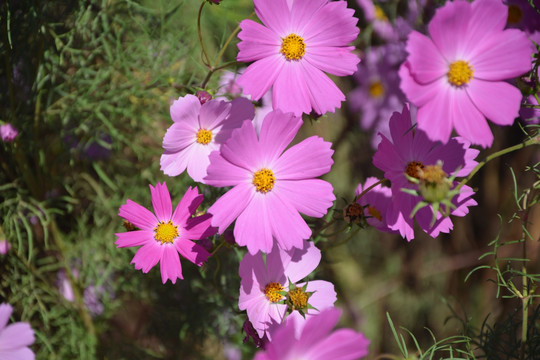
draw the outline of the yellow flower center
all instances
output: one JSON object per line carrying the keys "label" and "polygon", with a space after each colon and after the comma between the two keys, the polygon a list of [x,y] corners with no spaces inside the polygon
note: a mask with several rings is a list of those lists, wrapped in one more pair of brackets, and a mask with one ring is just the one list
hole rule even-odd
{"label": "yellow flower center", "polygon": [[382,9],[382,8],[376,5],[375,6],[375,17],[377,20],[384,21],[388,21],[388,18]]}
{"label": "yellow flower center", "polygon": [[305,52],[305,44],[303,38],[295,34],[289,34],[288,36],[282,39],[281,52],[287,60],[300,60],[304,56]]}
{"label": "yellow flower center", "polygon": [[204,129],[201,129],[197,132],[196,137],[196,141],[201,144],[206,145],[212,140],[212,132],[208,130]]}
{"label": "yellow flower center", "polygon": [[275,303],[281,300],[282,300],[283,296],[278,292],[284,291],[284,287],[280,284],[275,282],[271,282],[265,286],[264,292],[266,296],[267,299],[271,302]]}
{"label": "yellow flower center", "polygon": [[452,85],[457,86],[461,86],[468,83],[473,77],[474,71],[471,65],[466,61],[462,60],[458,60],[450,64],[448,73],[447,74],[448,80]]}
{"label": "yellow flower center", "polygon": [[288,294],[288,298],[291,305],[292,303],[293,309],[306,309],[307,307],[309,295],[301,288],[300,287],[296,287],[295,289],[289,291]]}
{"label": "yellow flower center", "polygon": [[428,183],[435,184],[441,184],[447,177],[447,175],[443,170],[440,164],[435,164],[437,165],[430,165],[426,166],[421,170],[420,175],[422,180]]}
{"label": "yellow flower center", "polygon": [[257,191],[264,193],[271,191],[275,183],[275,177],[273,172],[270,169],[264,168],[254,173],[252,182],[255,186]]}
{"label": "yellow flower center", "polygon": [[520,22],[522,18],[523,13],[520,7],[516,5],[509,5],[508,8],[508,12],[507,23],[510,24],[516,24]]}
{"label": "yellow flower center", "polygon": [[421,172],[425,167],[423,163],[418,161],[413,161],[408,163],[406,168],[405,171],[407,175],[414,178],[419,179],[421,178]]}
{"label": "yellow flower center", "polygon": [[380,221],[382,220],[382,217],[379,211],[373,206],[368,206],[367,210],[368,210],[369,215],[375,218]]}
{"label": "yellow flower center", "polygon": [[161,220],[154,229],[155,234],[154,237],[156,241],[160,241],[162,244],[167,243],[173,243],[175,238],[179,235],[178,226],[173,224],[171,220],[166,223]]}
{"label": "yellow flower center", "polygon": [[374,81],[376,82],[371,83],[369,87],[369,93],[372,98],[377,98],[381,97],[384,93],[385,92],[384,87],[382,83],[378,81]]}

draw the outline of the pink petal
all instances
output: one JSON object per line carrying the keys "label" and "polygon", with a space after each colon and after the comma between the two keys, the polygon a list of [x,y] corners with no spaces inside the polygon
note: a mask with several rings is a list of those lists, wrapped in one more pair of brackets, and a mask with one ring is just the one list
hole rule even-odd
{"label": "pink petal", "polygon": [[407,61],[409,63],[412,75],[415,81],[421,84],[427,84],[446,75],[448,71],[448,64],[431,39],[413,30],[409,35],[407,42],[407,51],[409,54]]}
{"label": "pink petal", "polygon": [[335,308],[331,308],[323,311],[319,316],[315,316],[311,317],[305,325],[301,334],[298,345],[303,344],[305,345],[310,344],[312,345],[324,340],[337,323],[341,314],[340,310]]}
{"label": "pink petal", "polygon": [[269,89],[273,85],[285,62],[284,58],[281,54],[277,54],[256,61],[249,66],[237,80],[237,84],[242,87],[244,95],[245,94],[251,95],[253,100],[259,100]]}
{"label": "pink petal", "polygon": [[114,234],[118,237],[115,243],[119,248],[126,247],[140,246],[145,244],[148,242],[155,241],[154,235],[154,231],[146,230],[135,230],[137,231],[132,231],[121,233]]}
{"label": "pink petal", "polygon": [[259,19],[269,28],[275,32],[281,37],[286,36],[290,21],[289,9],[286,0],[275,0],[271,1],[263,0],[254,0],[255,11]]}
{"label": "pink petal", "polygon": [[[313,15],[303,32],[304,38],[308,48],[306,51],[313,47],[323,46],[324,47],[328,46],[339,47],[347,45],[356,39],[360,31],[357,25],[358,19],[354,17],[354,10],[347,7],[347,2],[341,1],[329,2]],[[314,2],[313,6],[317,6],[317,2]]]}
{"label": "pink petal", "polygon": [[0,359],[6,359],[27,360],[34,360],[35,358],[35,354],[29,348],[25,347],[23,348],[16,349],[10,350],[0,350]]}
{"label": "pink petal", "polygon": [[470,95],[466,95],[469,89],[458,89],[449,91],[449,101],[453,104],[447,112],[447,121],[453,123],[457,133],[472,143],[480,145],[484,147],[490,146],[493,140],[493,136],[485,118],[471,100]]}
{"label": "pink petal", "polygon": [[186,223],[186,227],[183,229],[181,234],[183,238],[186,238],[192,240],[198,240],[206,238],[214,235],[217,231],[217,229],[211,226],[211,214],[206,214],[192,218],[189,218]]}
{"label": "pink petal", "polygon": [[452,201],[457,207],[450,213],[455,216],[466,216],[469,212],[468,207],[477,205],[477,202],[471,197],[475,195],[475,193],[471,187],[464,185],[460,190],[460,192]]}
{"label": "pink petal", "polygon": [[297,211],[308,216],[320,218],[324,216],[332,205],[335,198],[332,185],[325,181],[318,179],[308,179],[304,180],[292,180],[294,181],[282,180],[275,183],[275,191],[279,191],[286,198],[290,201]]}
{"label": "pink petal", "polygon": [[490,34],[501,32],[506,25],[508,17],[508,8],[502,1],[482,0],[477,0],[472,3],[472,15],[468,25],[467,33],[469,38],[470,38],[468,51],[472,51],[479,44],[485,41]]}
{"label": "pink petal", "polygon": [[460,89],[454,89],[449,85],[444,86],[440,86],[438,92],[434,98],[419,108],[417,114],[417,118],[418,128],[426,133],[429,139],[445,143],[449,140],[452,130],[452,120],[455,120],[448,115],[454,114],[454,92],[460,91]]}
{"label": "pink petal", "polygon": [[400,87],[406,96],[412,103],[418,107],[420,107],[424,105],[435,97],[444,83],[439,80],[423,85],[416,81],[411,74],[411,63],[405,62],[400,67],[399,72],[399,76],[401,80]]}
{"label": "pink petal", "polygon": [[430,207],[424,207],[416,213],[415,218],[422,230],[435,239],[441,233],[449,233],[453,228],[453,224],[450,218],[442,216],[440,213],[437,213],[437,217],[435,222],[432,226],[431,224],[433,216],[433,209]]}
{"label": "pink petal", "polygon": [[247,62],[254,61],[280,53],[281,45],[282,42],[279,36],[275,32],[260,24],[248,19],[241,21],[240,26],[241,30],[238,36],[242,41],[238,44],[239,52],[237,56],[237,61]]}
{"label": "pink petal", "polygon": [[[261,148],[252,121],[246,120],[242,125],[242,127],[233,131],[231,138],[226,143],[222,145],[220,151],[223,158],[235,165],[250,171],[255,171],[265,164],[261,164]],[[227,173],[219,175],[227,179]]]}
{"label": "pink petal", "polygon": [[196,147],[192,145],[184,149],[177,152],[169,152],[166,150],[162,155],[160,159],[160,169],[167,175],[172,176],[176,176],[180,174],[185,171],[187,167],[191,162],[193,158],[197,151]]}
{"label": "pink petal", "polygon": [[274,109],[280,109],[285,112],[291,112],[300,117],[303,113],[311,113],[311,108],[310,97],[306,82],[303,75],[303,68],[300,61],[285,61],[283,66],[273,85],[273,105]]}
{"label": "pink petal", "polygon": [[401,193],[401,190],[392,188],[392,192],[394,197],[393,205],[388,210],[386,217],[386,221],[390,230],[399,231],[400,235],[410,241],[414,238],[413,220],[410,215],[416,203],[413,204],[415,197],[405,194],[397,196],[395,194],[396,190]]}
{"label": "pink petal", "polygon": [[276,162],[273,168],[276,174],[277,179],[282,180],[288,180],[307,179],[317,177],[329,172],[333,163],[332,157],[333,151],[330,143],[317,136],[313,136],[306,139],[300,143],[288,149]]}
{"label": "pink petal", "polygon": [[[230,115],[222,125],[223,125],[220,131],[216,136],[215,141],[220,144],[224,143],[229,137],[232,131],[237,128],[241,127],[241,126],[245,120],[252,120],[255,115],[255,108],[252,102],[246,98],[239,97],[232,100],[231,104]],[[226,136],[222,136],[222,132],[226,134]]]}
{"label": "pink petal", "polygon": [[389,129],[395,149],[400,153],[398,159],[409,160],[412,156],[412,150],[416,140],[413,135],[414,134],[411,116],[408,104],[404,105],[401,113],[395,112],[392,115],[389,122]]}
{"label": "pink petal", "polygon": [[311,356],[310,359],[317,360],[324,360],[330,358],[334,360],[341,360],[360,359],[368,354],[369,340],[365,338],[365,336],[350,329],[340,329],[335,331],[323,340],[319,342],[314,342],[312,348],[311,346],[306,355]]}
{"label": "pink petal", "polygon": [[275,237],[278,243],[283,250],[288,250],[294,247],[302,247],[303,242],[302,240],[310,238],[311,230],[307,225],[298,212],[284,195],[275,191],[271,191],[265,195],[267,195],[267,209],[271,226]]}
{"label": "pink petal", "polygon": [[158,182],[155,188],[151,185],[149,185],[150,189],[153,207],[157,218],[159,221],[166,222],[171,219],[172,209],[170,194],[167,187],[165,181],[162,185]]}
{"label": "pink petal", "polygon": [[243,183],[234,187],[222,196],[208,209],[208,213],[212,214],[212,226],[219,228],[219,233],[223,233],[227,228],[245,209],[251,200],[254,194],[253,185],[248,183]]}
{"label": "pink petal", "polygon": [[234,234],[236,242],[241,246],[247,246],[249,253],[255,255],[259,250],[266,254],[272,250],[273,244],[272,230],[269,221],[267,213],[266,194],[256,193],[244,211],[238,217],[234,229]]}
{"label": "pink petal", "polygon": [[290,252],[291,256],[289,261],[284,264],[285,267],[284,274],[292,283],[296,283],[306,277],[314,271],[320,263],[321,257],[321,252],[312,241],[303,241],[303,247],[299,248],[295,248]]}
{"label": "pink petal", "polygon": [[295,21],[291,21],[290,28],[291,33],[298,34],[303,34],[306,25],[308,25],[314,15],[329,2],[326,0],[296,0],[292,3],[291,12],[291,18]]}
{"label": "pink petal", "polygon": [[127,198],[126,204],[122,205],[119,210],[119,216],[130,222],[137,227],[144,230],[152,230],[157,225],[158,221],[154,214],[147,209]]}
{"label": "pink petal", "polygon": [[189,187],[175,209],[175,210],[171,218],[175,225],[179,225],[183,227],[191,216],[195,213],[198,207],[202,202],[204,198],[203,194],[199,194],[197,187]]}
{"label": "pink petal", "polygon": [[435,45],[441,53],[444,58],[449,62],[461,59],[466,55],[464,51],[467,46],[467,41],[468,37],[467,30],[471,17],[472,10],[471,5],[465,1],[453,1],[438,9],[428,26],[429,33]]}
{"label": "pink petal", "polygon": [[13,310],[12,306],[8,304],[4,303],[0,303],[0,331],[5,328],[8,322],[10,317]]}
{"label": "pink petal", "polygon": [[[329,308],[333,307],[337,299],[337,295],[333,284],[330,282],[322,280],[313,280],[308,282],[306,290],[309,292],[313,292],[309,299],[309,304],[311,305],[319,311]],[[303,284],[298,284],[299,288],[303,286]],[[309,310],[309,312],[314,311],[316,310]]]}
{"label": "pink petal", "polygon": [[[253,255],[246,253],[240,263],[239,270],[239,275],[241,278],[241,294],[243,293],[250,298],[263,294],[262,289],[270,282],[275,282],[284,283],[286,280],[283,275],[283,267],[280,260],[279,255],[272,251],[266,256],[266,265],[261,253]],[[270,260],[277,257],[278,261],[278,265],[281,265],[280,271],[276,274],[271,273],[269,263],[276,260]]]}
{"label": "pink petal", "polygon": [[313,109],[319,114],[324,114],[327,112],[334,112],[335,108],[339,108],[341,106],[341,102],[345,100],[345,96],[333,82],[320,70],[314,67],[308,61],[300,62],[303,67],[304,78],[310,95],[310,99]]}
{"label": "pink petal", "polygon": [[207,169],[207,176],[203,179],[205,184],[217,187],[234,186],[241,183],[250,183],[252,179],[253,175],[252,171],[236,165],[223,158],[219,152],[215,151],[209,157],[210,164]]}
{"label": "pink petal", "polygon": [[0,349],[5,350],[15,350],[19,348],[31,345],[35,341],[34,332],[28,323],[24,322],[18,322],[9,325],[1,331],[0,336]]}
{"label": "pink petal", "polygon": [[146,273],[159,262],[162,256],[163,248],[161,244],[156,241],[147,243],[140,248],[138,250],[132,260],[131,263],[135,265],[135,269],[144,271],[142,273]]}
{"label": "pink petal", "polygon": [[209,101],[202,105],[199,116],[199,124],[201,129],[212,130],[222,122],[224,121],[229,114],[231,107],[231,103],[214,99]]}
{"label": "pink petal", "polygon": [[263,163],[273,164],[274,162],[282,153],[294,138],[303,123],[301,117],[294,117],[292,113],[284,113],[278,109],[267,114],[263,122],[259,137],[259,142],[263,155],[264,153]]}
{"label": "pink petal", "polygon": [[522,98],[521,92],[515,87],[505,82],[499,82],[483,81],[478,79],[474,79],[470,83],[467,89],[467,93],[474,104],[482,114],[495,123],[499,125],[511,125],[518,116]]}
{"label": "pink petal", "polygon": [[178,253],[174,247],[168,244],[163,246],[163,250],[161,259],[160,264],[162,283],[165,284],[169,279],[175,285],[177,277],[183,280],[182,269]]}
{"label": "pink petal", "polygon": [[315,67],[323,71],[334,75],[341,76],[351,75],[357,70],[357,66],[360,61],[360,58],[352,52],[356,48],[352,47],[344,47],[340,48],[334,47],[316,47],[308,49],[310,51],[306,53],[304,57],[307,61]]}
{"label": "pink petal", "polygon": [[185,258],[200,267],[207,260],[210,255],[210,253],[201,246],[192,241],[184,239],[179,239],[175,242],[175,246],[178,252]]}
{"label": "pink petal", "polygon": [[188,147],[196,142],[196,135],[199,129],[198,121],[195,119],[195,125],[189,124],[185,122],[181,122],[173,123],[168,129],[163,139],[163,147],[167,153],[178,152]]}
{"label": "pink petal", "polygon": [[522,31],[515,29],[509,29],[502,32],[498,32],[492,35],[471,53],[471,64],[474,70],[474,79],[483,80],[495,80],[495,81],[513,78],[526,73],[532,69],[532,61],[531,42]]}
{"label": "pink petal", "polygon": [[189,175],[194,181],[204,183],[204,179],[207,174],[207,169],[210,163],[209,155],[214,151],[218,150],[216,144],[208,144],[206,145],[197,143],[193,145],[192,153],[187,166],[187,171]]}
{"label": "pink petal", "polygon": [[174,101],[170,108],[170,113],[171,117],[174,122],[183,122],[195,129],[198,124],[198,117],[201,106],[200,102],[196,96],[189,94],[187,96],[181,97]]}

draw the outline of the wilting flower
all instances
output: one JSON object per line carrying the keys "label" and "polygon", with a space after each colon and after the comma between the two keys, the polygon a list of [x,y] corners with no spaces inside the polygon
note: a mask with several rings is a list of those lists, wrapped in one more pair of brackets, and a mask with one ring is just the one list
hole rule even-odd
{"label": "wilting flower", "polygon": [[117,247],[127,247],[140,246],[131,263],[135,265],[135,269],[141,269],[145,274],[160,261],[160,270],[163,284],[169,279],[174,284],[177,278],[183,279],[182,270],[178,253],[188,260],[199,266],[205,262],[210,254],[202,247],[191,240],[199,240],[214,234],[216,230],[210,226],[211,215],[207,214],[195,217],[191,217],[203,200],[203,195],[198,193],[198,189],[189,187],[173,213],[171,199],[166,184],[157,183],[156,187],[150,186],[151,195],[154,213],[142,206],[128,199],[126,203],[120,207],[119,215],[140,229],[116,234],[118,238],[116,242]]}
{"label": "wilting flower", "polygon": [[[386,219],[387,212],[392,208],[392,190],[389,188],[379,184],[369,190],[357,199],[357,203],[362,206],[363,214],[368,224],[376,228],[381,231],[388,232],[397,232],[389,228]],[[362,195],[363,191],[368,189],[379,181],[379,179],[372,177],[366,179],[365,184],[359,184],[356,190],[356,196]]]}
{"label": "wilting flower", "polygon": [[293,321],[288,321],[280,328],[275,331],[272,341],[266,345],[264,351],[258,352],[254,359],[257,360],[292,360],[296,359],[313,360],[324,360],[328,359],[351,360],[360,359],[368,354],[369,340],[362,334],[349,329],[340,329],[332,332],[339,319],[341,312],[339,309],[331,308],[323,311],[307,320],[304,327],[299,332],[296,328],[297,324]]}
{"label": "wilting flower", "polygon": [[493,136],[485,117],[499,125],[511,125],[518,114],[522,96],[520,90],[503,80],[515,77],[527,72],[531,69],[531,49],[530,42],[522,31],[515,29],[504,29],[508,14],[507,8],[501,1],[485,0],[477,0],[472,3],[461,0],[449,2],[438,10],[428,26],[430,38],[415,31],[411,32],[408,39],[407,48],[409,55],[406,62],[400,67],[401,88],[411,102],[419,108],[417,119],[419,129],[425,131],[430,140],[448,142],[453,127],[462,136],[472,143],[486,147],[492,144]]}
{"label": "wilting flower", "polygon": [[7,123],[5,124],[0,125],[0,138],[5,142],[10,142],[14,141],[18,134],[18,130],[11,124]]}
{"label": "wilting flower", "polygon": [[34,332],[28,323],[24,322],[18,322],[8,325],[7,325],[13,309],[9,304],[3,303],[0,306],[0,359],[13,360],[32,360],[36,357],[29,347],[35,341]]}
{"label": "wilting flower", "polygon": [[209,163],[208,157],[211,152],[219,149],[221,145],[228,139],[232,130],[240,126],[245,119],[253,119],[254,113],[253,106],[250,101],[244,98],[237,98],[230,102],[215,100],[208,100],[203,105],[195,95],[187,95],[175,101],[170,108],[171,119],[175,122],[167,131],[163,140],[164,153],[161,157],[161,171],[170,176],[176,176],[186,170],[191,178],[200,183],[206,174],[206,169]]}
{"label": "wilting flower", "polygon": [[[311,273],[319,264],[321,257],[321,253],[312,242],[304,241],[304,248],[286,252],[275,245],[271,252],[267,254],[265,262],[261,253],[245,255],[240,264],[239,273],[241,280],[239,303],[239,309],[247,311],[249,319],[261,339],[265,334],[271,339],[270,329],[280,325],[289,311],[288,317],[294,318],[296,322],[303,323],[304,319],[312,316],[325,308],[332,307],[337,298],[333,285],[327,281],[315,280],[306,283],[297,283]],[[286,297],[282,294],[287,291]]]}
{"label": "wilting flower", "polygon": [[333,162],[331,144],[316,136],[308,138],[286,150],[287,145],[292,141],[302,124],[301,118],[294,117],[292,113],[283,113],[277,109],[267,114],[258,137],[252,121],[245,121],[241,128],[234,131],[231,137],[221,148],[220,152],[213,152],[210,156],[210,163],[204,183],[218,187],[234,186],[207,210],[212,214],[212,226],[218,226],[222,234],[235,219],[234,236],[239,246],[246,246],[252,255],[260,251],[268,253],[274,245],[274,237],[281,248],[287,250],[296,247],[302,247],[303,239],[309,238],[311,230],[299,213],[315,217],[323,217],[335,198],[331,184],[316,178],[328,172]]}
{"label": "wilting flower", "polygon": [[264,25],[260,24],[248,19],[244,20],[240,23],[241,31],[238,36],[241,40],[238,46],[239,52],[236,60],[247,62],[254,61],[238,79],[244,93],[251,95],[252,99],[258,100],[272,87],[274,109],[280,109],[285,112],[292,112],[299,117],[303,113],[311,113],[312,109],[320,115],[329,111],[333,112],[345,98],[343,94],[324,72],[339,76],[353,74],[360,59],[351,51],[355,48],[347,45],[356,39],[359,31],[353,9],[348,9],[346,1],[310,0],[296,0],[289,6],[287,0],[254,0],[255,12]]}
{"label": "wilting flower", "polygon": [[[469,148],[469,143],[461,138],[452,138],[445,144],[438,142],[431,141],[423,130],[413,128],[409,108],[405,106],[401,114],[396,112],[390,120],[390,139],[383,135],[377,151],[373,158],[373,164],[385,172],[385,178],[391,181],[392,197],[392,205],[386,214],[386,223],[390,229],[399,231],[402,236],[409,240],[414,238],[413,224],[414,220],[411,215],[417,204],[426,199],[406,193],[401,189],[411,189],[418,190],[418,185],[410,181],[407,177],[418,179],[425,179],[428,171],[431,175],[430,182],[440,180],[442,187],[449,176],[454,175],[461,177],[467,176],[478,163],[473,159],[478,155],[478,150]],[[442,216],[439,212],[435,212],[430,205],[419,210],[414,217],[422,229],[432,237],[436,237],[441,232],[448,232],[454,227],[449,217]],[[463,216],[468,213],[468,207],[477,204],[473,198],[474,192],[469,186],[463,186],[458,195],[451,199],[455,207],[451,212],[452,215]],[[435,213],[436,223],[432,222]]]}

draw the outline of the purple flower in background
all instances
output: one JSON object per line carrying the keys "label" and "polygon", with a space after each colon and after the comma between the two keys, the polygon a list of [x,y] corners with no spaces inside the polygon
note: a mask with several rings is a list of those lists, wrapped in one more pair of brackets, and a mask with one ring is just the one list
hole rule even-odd
{"label": "purple flower in background", "polygon": [[9,304],[3,303],[0,306],[0,359],[4,360],[33,360],[35,356],[29,346],[35,342],[34,332],[28,323],[24,322],[18,322],[8,325],[7,325],[13,309]]}
{"label": "purple flower in background", "polygon": [[[336,299],[336,294],[332,283],[320,280],[314,280],[307,283],[307,287],[305,292],[300,289],[306,284],[298,282],[311,273],[319,264],[321,257],[321,253],[312,242],[304,241],[304,249],[296,249],[286,252],[275,245],[271,252],[267,254],[265,262],[261,253],[245,255],[240,264],[239,273],[241,280],[239,303],[239,309],[247,311],[249,319],[261,339],[265,334],[271,340],[271,328],[282,323],[288,308],[287,304],[282,301],[287,299],[279,292],[288,292],[288,298],[296,308],[304,310],[305,318],[309,318],[325,308],[332,307]],[[305,320],[298,311],[293,311],[287,316],[300,324]],[[295,284],[296,290],[289,290],[290,284]],[[307,308],[307,304],[312,305],[315,309]],[[314,292],[310,297],[306,294],[310,292]],[[302,326],[298,323],[297,328]]]}
{"label": "purple flower in background", "polygon": [[380,141],[379,133],[388,134],[388,121],[393,112],[400,110],[406,98],[399,88],[399,78],[397,72],[399,65],[402,59],[393,58],[389,55],[393,53],[393,47],[389,46],[376,47],[370,48],[365,54],[354,77],[358,85],[348,96],[352,111],[361,111],[360,122],[362,129],[373,132],[372,145],[375,149]]}
{"label": "purple flower in background", "polygon": [[[371,226],[376,228],[381,231],[393,233],[398,232],[389,228],[386,222],[386,217],[387,213],[392,206],[392,190],[389,188],[379,184],[367,192],[360,198],[358,198],[357,203],[365,207],[364,210],[364,214],[367,218],[367,223]],[[380,180],[374,177],[369,177],[364,184],[359,184],[355,192],[356,196],[360,195],[363,191],[379,181]]]}
{"label": "purple flower in background", "polygon": [[[520,117],[528,123],[536,124],[540,123],[540,107],[538,101],[534,95],[529,95],[525,100],[525,104],[523,104],[528,106],[522,106],[520,110]],[[536,95],[540,97],[540,94]]]}
{"label": "purple flower in background", "polygon": [[321,313],[308,319],[303,328],[299,333],[296,328],[297,323],[293,321],[288,321],[275,331],[272,341],[266,345],[264,350],[257,353],[254,360],[293,360],[297,359],[310,360],[325,360],[329,359],[350,360],[360,359],[368,354],[369,340],[362,334],[349,329],[341,329],[332,331],[339,319],[341,312],[339,309],[330,308],[320,312]]}
{"label": "purple flower in background", "polygon": [[536,9],[531,6],[528,0],[503,0],[503,3],[507,5],[508,7],[507,28],[518,28],[530,34],[540,30],[540,13],[537,12],[540,10],[540,0],[532,0],[532,2],[536,8]]}
{"label": "purple flower in background", "polygon": [[11,248],[11,244],[5,239],[1,239],[0,242],[0,255],[6,255],[10,249]]}
{"label": "purple flower in background", "polygon": [[[457,172],[457,176],[462,177],[467,176],[477,164],[475,158],[480,151],[469,148],[469,143],[461,138],[452,138],[445,144],[430,140],[425,132],[418,128],[414,129],[408,107],[404,106],[402,114],[395,112],[390,120],[390,139],[381,134],[382,140],[373,158],[373,164],[385,172],[385,176],[391,183],[393,205],[387,213],[386,221],[390,229],[399,231],[401,235],[409,241],[414,238],[413,224],[414,220],[410,215],[417,204],[422,201],[421,197],[405,193],[401,189],[417,189],[418,185],[409,181],[405,175],[418,179],[422,171],[426,170],[428,166],[435,166],[442,160],[442,170],[446,175],[451,175]],[[437,213],[437,221],[432,225],[433,209],[430,205],[419,210],[414,217],[422,229],[432,237],[436,237],[441,232],[449,232],[453,227],[452,220]],[[460,193],[454,197],[453,202],[456,208],[451,211],[451,215],[462,216],[468,214],[468,207],[478,204],[472,198],[474,191],[466,185],[460,189]]]}
{"label": "purple flower in background", "polygon": [[393,25],[384,11],[382,7],[376,4],[371,0],[357,0],[357,2],[364,14],[365,19],[367,22],[372,24],[374,32],[381,38],[385,40],[395,40],[397,35]]}
{"label": "purple flower in background", "polygon": [[18,134],[18,130],[11,124],[7,123],[5,124],[0,125],[0,138],[5,142],[10,142],[14,141]]}

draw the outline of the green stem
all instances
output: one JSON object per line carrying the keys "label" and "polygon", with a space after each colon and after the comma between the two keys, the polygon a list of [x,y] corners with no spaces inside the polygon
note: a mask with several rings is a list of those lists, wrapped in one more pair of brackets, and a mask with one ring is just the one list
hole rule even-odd
{"label": "green stem", "polygon": [[216,67],[224,53],[228,46],[232,40],[240,30],[240,26],[237,26],[234,31],[230,34],[223,46],[220,50],[218,54],[214,63],[214,67]]}
{"label": "green stem", "polygon": [[501,156],[509,153],[532,145],[536,145],[540,144],[540,135],[538,134],[527,141],[499,151],[492,154],[486,157],[486,159],[478,163],[477,165],[466,178],[465,177],[454,190],[458,190],[466,184],[482,167],[490,161]]}
{"label": "green stem", "polygon": [[199,9],[197,21],[197,25],[198,35],[202,50],[204,64],[208,67],[210,67],[210,63],[209,58],[204,45],[201,28],[201,22],[202,12],[203,8],[206,3],[206,1],[202,1],[201,5]]}
{"label": "green stem", "polygon": [[217,67],[211,67],[208,72],[200,87],[204,89],[208,83],[213,74],[217,71],[223,69],[232,65],[235,65],[239,63],[235,61],[234,61],[223,64]]}

